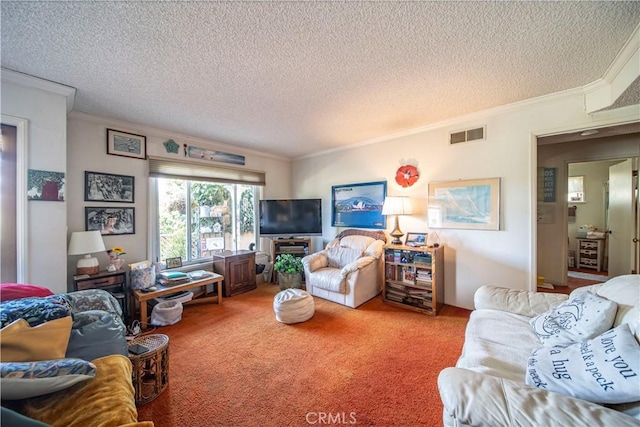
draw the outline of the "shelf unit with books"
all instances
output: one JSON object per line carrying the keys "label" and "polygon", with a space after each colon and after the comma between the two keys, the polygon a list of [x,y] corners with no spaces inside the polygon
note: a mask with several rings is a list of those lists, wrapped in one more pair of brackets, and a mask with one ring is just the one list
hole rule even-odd
{"label": "shelf unit with books", "polygon": [[385,273],[384,288],[382,293],[384,302],[393,305],[432,315],[438,315],[444,304],[444,247],[412,247],[400,245],[385,245]]}

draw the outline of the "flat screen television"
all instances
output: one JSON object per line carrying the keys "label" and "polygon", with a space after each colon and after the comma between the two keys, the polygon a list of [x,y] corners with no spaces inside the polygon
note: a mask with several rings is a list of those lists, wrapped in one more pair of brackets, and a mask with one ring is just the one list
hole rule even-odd
{"label": "flat screen television", "polygon": [[321,199],[288,199],[284,200],[260,200],[259,205],[259,232],[262,237],[285,237],[317,236],[322,235],[322,228]]}

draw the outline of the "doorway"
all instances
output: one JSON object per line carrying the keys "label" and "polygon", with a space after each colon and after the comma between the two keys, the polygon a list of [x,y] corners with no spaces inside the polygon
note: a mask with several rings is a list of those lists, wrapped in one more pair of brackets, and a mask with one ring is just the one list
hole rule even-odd
{"label": "doorway", "polygon": [[2,123],[0,137],[0,210],[1,214],[0,229],[0,283],[15,283],[17,280],[16,228],[16,191],[17,127],[3,124]]}
{"label": "doorway", "polygon": [[[616,163],[628,158],[640,158],[640,147],[638,143],[640,136],[640,123],[636,122],[625,125],[619,125],[598,129],[598,133],[580,131],[537,138],[537,157],[538,171],[551,169],[557,172],[557,181],[555,185],[557,194],[553,201],[541,203],[539,194],[538,203],[539,214],[547,212],[550,216],[538,217],[537,230],[537,274],[545,277],[545,281],[560,288],[568,289],[570,253],[575,258],[577,230],[580,226],[592,224],[602,231],[610,230],[604,201],[608,190],[604,184],[608,181],[607,173],[602,172],[603,178],[594,186],[591,182],[587,182],[585,188],[586,201],[594,200],[590,193],[593,189],[603,202],[598,214],[600,220],[580,217],[588,212],[587,203],[575,203],[576,200],[568,201],[569,189],[568,182],[569,175],[579,175],[573,169],[573,164],[593,162],[605,162]],[[611,248],[608,241],[604,251],[601,272],[593,268],[584,270],[585,274],[602,275],[605,279],[612,275],[609,267],[612,260],[610,253]],[[626,214],[628,219],[637,223],[638,217],[638,208],[630,206]],[[632,250],[631,236],[631,231],[625,241],[628,253]],[[575,210],[571,216],[575,217],[575,222],[569,224],[569,210],[572,206]],[[633,170],[637,170],[637,160],[633,164]],[[571,226],[575,227],[575,231],[569,231]],[[622,274],[631,273],[630,268]],[[573,172],[568,173],[570,164]],[[610,240],[611,235],[607,234],[606,239]],[[599,276],[594,278],[598,280],[602,280]],[[594,279],[591,275],[586,278]]]}

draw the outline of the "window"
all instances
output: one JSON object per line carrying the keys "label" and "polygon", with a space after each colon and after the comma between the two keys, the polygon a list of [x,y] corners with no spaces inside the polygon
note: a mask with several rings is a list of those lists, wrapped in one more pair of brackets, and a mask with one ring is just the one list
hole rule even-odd
{"label": "window", "polygon": [[568,178],[568,202],[577,203],[585,202],[584,191],[584,176],[574,176]]}
{"label": "window", "polygon": [[153,178],[151,187],[157,201],[156,245],[154,252],[158,259],[162,261],[168,258],[181,257],[184,264],[196,263],[205,259],[211,259],[215,250],[229,250],[248,249],[252,243],[256,244],[256,215],[255,204],[257,187],[252,185],[200,181],[172,178]]}

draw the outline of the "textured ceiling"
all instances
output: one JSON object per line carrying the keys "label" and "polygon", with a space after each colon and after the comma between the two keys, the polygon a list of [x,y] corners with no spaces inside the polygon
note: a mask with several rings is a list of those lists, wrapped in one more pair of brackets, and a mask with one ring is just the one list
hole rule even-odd
{"label": "textured ceiling", "polygon": [[404,131],[464,114],[589,84],[602,77],[640,20],[640,2],[163,2],[47,2],[1,1],[1,63],[3,67],[77,88],[74,110],[290,157],[297,157]]}

